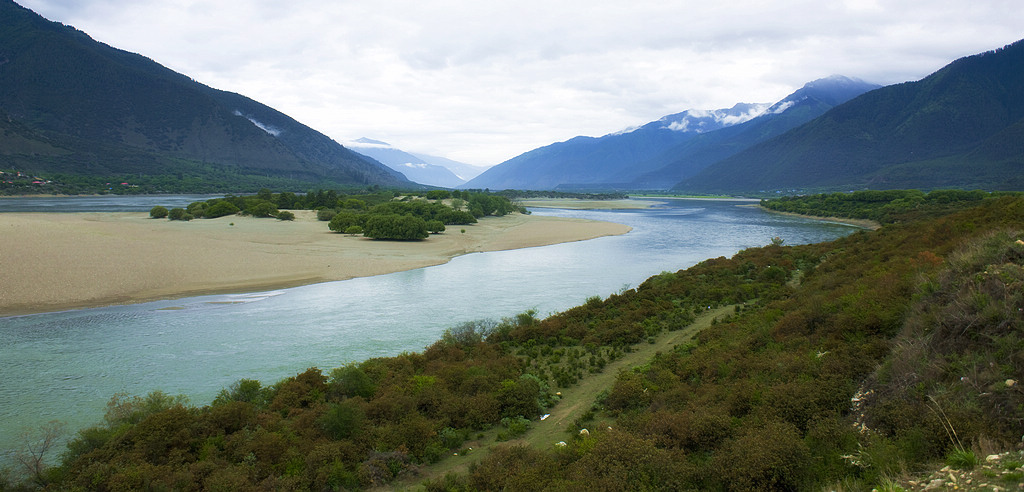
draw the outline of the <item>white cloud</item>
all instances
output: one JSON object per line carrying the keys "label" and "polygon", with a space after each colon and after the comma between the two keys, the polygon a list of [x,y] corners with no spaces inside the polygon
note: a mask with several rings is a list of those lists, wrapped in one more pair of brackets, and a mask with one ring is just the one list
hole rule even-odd
{"label": "white cloud", "polygon": [[142,54],[206,84],[245,95],[269,105],[341,142],[368,134],[402,148],[479,164],[494,164],[534,148],[577,135],[602,135],[688,109],[726,108],[738,102],[775,102],[810,81],[835,72],[883,84],[919,79],[956,58],[1001,46],[1019,39],[1024,13],[1016,0],[934,0],[818,2],[812,0],[704,2],[685,0],[616,0],[605,2],[519,0],[494,2],[386,0],[374,2],[295,0],[287,3],[276,0],[18,0],[48,18],[76,26],[103,43]]}

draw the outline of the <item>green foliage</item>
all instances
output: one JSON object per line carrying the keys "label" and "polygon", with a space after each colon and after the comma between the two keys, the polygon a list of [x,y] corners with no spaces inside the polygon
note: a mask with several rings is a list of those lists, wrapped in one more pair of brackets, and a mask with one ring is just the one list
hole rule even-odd
{"label": "green foliage", "polygon": [[425,221],[421,218],[409,215],[384,214],[382,215],[370,215],[366,220],[363,232],[364,236],[374,239],[401,240],[417,240],[426,239],[429,235]]}
{"label": "green foliage", "polygon": [[433,234],[437,234],[441,233],[445,231],[445,225],[441,221],[437,220],[431,220],[426,222],[426,226],[428,231]]}
{"label": "green foliage", "polygon": [[1012,194],[1008,192],[989,193],[977,190],[972,191],[954,190],[937,190],[926,193],[916,190],[889,190],[885,191],[858,191],[850,193],[839,193],[781,197],[760,201],[763,207],[777,211],[824,217],[835,217],[871,220],[883,223],[892,223],[909,220],[919,220],[925,217],[936,217],[974,206],[982,201]]}
{"label": "green foliage", "polygon": [[154,206],[150,211],[150,217],[155,219],[166,218],[168,215],[168,209],[162,206]]}
{"label": "green foliage", "polygon": [[964,470],[972,470],[978,465],[978,458],[972,450],[958,449],[954,449],[946,456],[946,463],[953,468]]}
{"label": "green foliage", "polygon": [[337,210],[326,208],[324,208],[317,211],[317,220],[322,221],[328,221],[332,220],[337,213]]}
{"label": "green foliage", "polygon": [[277,213],[276,219],[284,221],[292,221],[296,218],[293,212],[287,211],[281,211]]}
{"label": "green foliage", "polygon": [[179,208],[172,208],[168,213],[167,217],[170,220],[191,221],[193,218],[192,214],[189,214],[185,209]]}
{"label": "green foliage", "polygon": [[352,225],[347,227],[344,231],[345,234],[352,235],[359,235],[363,233],[363,228],[358,225]]}
{"label": "green foliage", "polygon": [[208,219],[217,218],[229,215],[233,215],[240,212],[240,208],[234,203],[227,199],[221,199],[217,200],[213,200],[204,210],[203,217]]}

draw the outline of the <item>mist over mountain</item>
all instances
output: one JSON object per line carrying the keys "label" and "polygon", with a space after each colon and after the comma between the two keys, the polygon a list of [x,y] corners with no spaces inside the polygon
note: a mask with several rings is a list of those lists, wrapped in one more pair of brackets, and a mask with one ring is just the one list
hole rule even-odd
{"label": "mist over mountain", "polygon": [[[433,159],[440,160],[441,158],[427,156],[427,158],[398,149],[385,142],[364,137],[348,143],[348,147],[363,155],[370,157],[403,174],[410,180],[421,184],[449,188],[454,188],[467,182],[446,165],[439,165],[427,159]],[[448,160],[456,165],[468,166],[470,165]]]}
{"label": "mist over mountain", "polygon": [[35,173],[61,173],[92,176],[124,175],[185,177],[219,179],[256,177],[351,186],[409,186],[405,177],[373,160],[356,153],[282,113],[241,95],[208,87],[140,55],[110,47],[69,26],[47,20],[9,0],[0,0],[0,167]]}
{"label": "mist over mountain", "polygon": [[675,189],[684,192],[721,193],[816,191],[861,189],[936,188],[976,188],[994,190],[1024,190],[1024,41],[1018,41],[1003,48],[959,59],[921,80],[889,86],[864,94],[797,128],[727,158],[682,181]]}

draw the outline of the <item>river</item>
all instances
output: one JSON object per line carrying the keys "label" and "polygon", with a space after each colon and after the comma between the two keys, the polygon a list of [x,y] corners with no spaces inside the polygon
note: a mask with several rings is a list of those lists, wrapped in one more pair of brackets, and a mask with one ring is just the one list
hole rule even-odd
{"label": "river", "polygon": [[[788,244],[818,243],[851,233],[854,227],[768,213],[747,202],[710,200],[667,199],[657,208],[637,210],[584,210],[532,209],[534,214],[585,218],[623,223],[634,228],[629,234],[542,247],[464,255],[446,264],[385,275],[252,294],[207,296],[132,305],[0,318],[0,453],[7,455],[20,441],[19,435],[52,420],[64,421],[71,431],[100,422],[108,399],[117,392],[139,395],[158,389],[172,395],[183,394],[195,405],[208,404],[219,390],[244,377],[270,384],[314,366],[327,371],[348,362],[421,350],[439,338],[445,329],[465,321],[487,318],[497,319],[534,309],[543,316],[583,303],[589,296],[606,296],[622,289],[635,287],[654,274],[683,269],[709,257],[730,256],[744,248],[766,245],[777,235]],[[178,196],[177,201],[142,197],[101,197],[110,202],[98,205],[86,200],[39,198],[46,204],[34,210],[22,199],[0,199],[0,211],[49,210],[147,210],[155,204],[181,206],[200,197]]]}

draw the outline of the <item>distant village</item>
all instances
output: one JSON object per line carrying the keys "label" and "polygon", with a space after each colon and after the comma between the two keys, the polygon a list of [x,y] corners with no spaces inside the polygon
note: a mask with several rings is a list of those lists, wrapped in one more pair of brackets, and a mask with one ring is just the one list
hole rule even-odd
{"label": "distant village", "polygon": [[[69,183],[48,179],[34,174],[13,170],[0,170],[0,195],[49,194],[57,194],[66,193],[75,194],[81,191],[81,186],[74,186],[68,187]],[[126,182],[112,182],[104,183],[91,183],[87,188],[89,193],[125,193],[127,188],[137,188],[139,185]]]}

